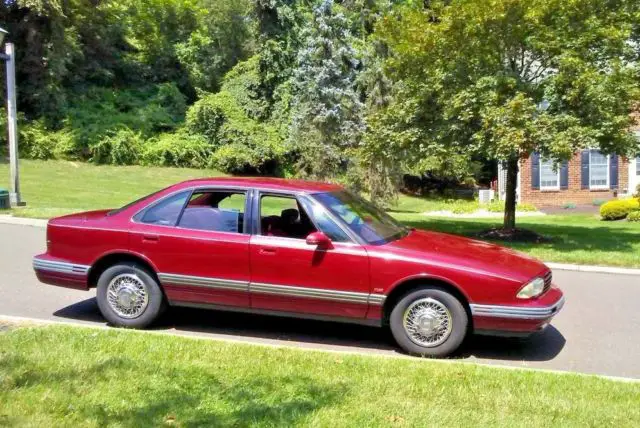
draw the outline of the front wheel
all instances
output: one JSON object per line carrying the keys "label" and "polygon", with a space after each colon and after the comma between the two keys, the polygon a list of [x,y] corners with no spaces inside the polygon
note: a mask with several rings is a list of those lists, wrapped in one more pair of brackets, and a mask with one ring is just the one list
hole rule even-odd
{"label": "front wheel", "polygon": [[441,288],[433,287],[423,287],[410,292],[400,299],[393,308],[389,319],[391,331],[398,345],[410,354],[429,357],[446,357],[455,351],[462,343],[467,333],[468,327],[468,315],[462,303],[454,296]]}
{"label": "front wheel", "polygon": [[140,265],[133,263],[121,263],[108,268],[100,275],[97,286],[97,301],[100,311],[109,323],[117,326],[133,328],[144,328],[153,322],[162,312],[165,306],[164,296],[156,280]]}

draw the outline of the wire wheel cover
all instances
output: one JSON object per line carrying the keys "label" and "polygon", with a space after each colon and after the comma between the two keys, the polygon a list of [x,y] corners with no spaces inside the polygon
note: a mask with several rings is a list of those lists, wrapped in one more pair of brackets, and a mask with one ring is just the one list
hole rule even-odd
{"label": "wire wheel cover", "polygon": [[445,305],[439,301],[432,298],[422,298],[411,303],[404,313],[403,320],[403,326],[410,340],[419,346],[428,347],[435,347],[440,345],[445,342],[450,335],[453,327],[451,314]]}
{"label": "wire wheel cover", "polygon": [[120,317],[130,319],[136,318],[142,315],[148,304],[148,293],[145,284],[137,275],[128,273],[119,275],[112,279],[107,289],[107,301],[112,310]]}

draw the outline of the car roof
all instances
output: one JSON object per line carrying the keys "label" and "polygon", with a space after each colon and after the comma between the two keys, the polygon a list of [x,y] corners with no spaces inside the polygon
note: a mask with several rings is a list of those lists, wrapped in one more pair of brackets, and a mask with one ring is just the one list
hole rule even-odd
{"label": "car roof", "polygon": [[246,187],[269,190],[277,190],[292,191],[314,193],[340,190],[343,188],[336,184],[301,180],[266,177],[213,177],[209,178],[204,178],[185,181],[175,186],[183,187],[216,185],[229,186]]}

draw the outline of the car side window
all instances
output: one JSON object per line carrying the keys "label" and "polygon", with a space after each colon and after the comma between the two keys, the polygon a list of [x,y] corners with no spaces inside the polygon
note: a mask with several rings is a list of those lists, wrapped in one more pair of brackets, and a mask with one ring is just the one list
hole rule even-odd
{"label": "car side window", "polygon": [[340,227],[328,214],[321,206],[308,204],[304,204],[306,208],[308,208],[313,220],[320,230],[334,242],[351,242],[351,240],[347,234]]}
{"label": "car side window", "polygon": [[191,197],[180,218],[178,226],[182,228],[220,232],[239,233],[244,233],[244,213],[245,209],[246,193],[242,192],[226,191],[195,191]]}
{"label": "car side window", "polygon": [[165,199],[154,205],[145,211],[139,221],[143,223],[149,224],[169,226],[175,226],[182,210],[191,191],[185,191],[176,194]]}
{"label": "car side window", "polygon": [[260,234],[266,236],[274,236],[298,239],[304,239],[311,233],[316,231],[315,227],[304,210],[293,196],[281,195],[262,195],[260,199]]}

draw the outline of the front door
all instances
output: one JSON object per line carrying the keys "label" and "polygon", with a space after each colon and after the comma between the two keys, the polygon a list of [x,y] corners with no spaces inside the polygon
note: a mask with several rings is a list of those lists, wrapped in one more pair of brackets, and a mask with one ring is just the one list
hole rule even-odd
{"label": "front door", "polygon": [[200,189],[185,191],[166,198],[135,216],[130,231],[130,247],[134,252],[144,255],[154,264],[168,300],[173,303],[194,304],[210,304],[249,307],[249,233],[243,222],[246,209],[246,191],[239,189]]}
{"label": "front door", "polygon": [[[369,286],[369,264],[366,250],[358,244],[351,241],[347,234],[329,218],[324,217],[315,221],[307,203],[294,195],[273,193],[257,193],[253,203],[254,233],[251,238],[250,251],[251,277],[251,307],[255,309],[270,310],[350,318],[364,318],[368,309]],[[306,236],[320,229],[332,239],[331,248],[320,248],[306,244]]]}

